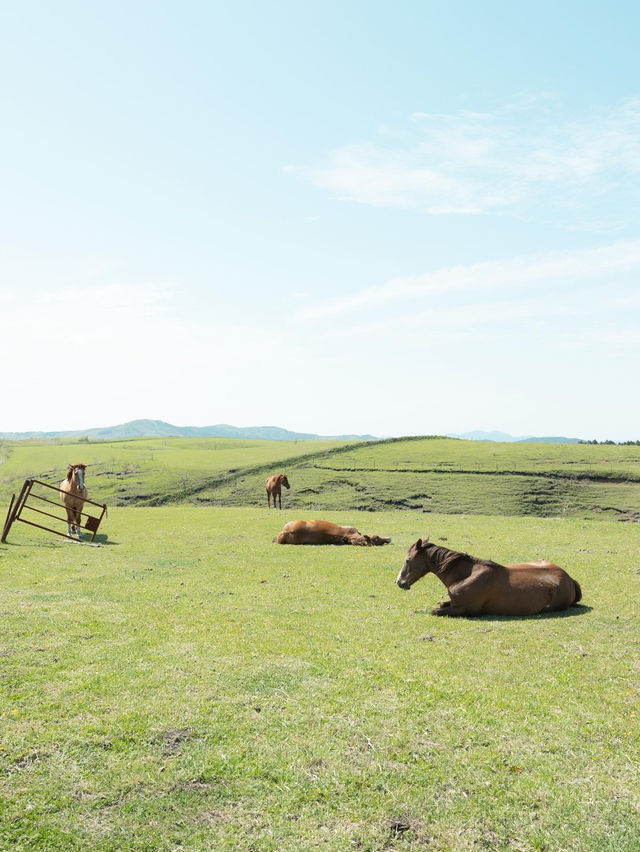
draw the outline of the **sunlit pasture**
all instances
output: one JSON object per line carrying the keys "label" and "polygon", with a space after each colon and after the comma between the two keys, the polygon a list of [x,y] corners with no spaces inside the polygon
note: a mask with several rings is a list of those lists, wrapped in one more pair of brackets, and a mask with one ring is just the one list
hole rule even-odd
{"label": "sunlit pasture", "polygon": [[[95,548],[66,542],[17,524],[0,553],[0,588],[3,625],[0,689],[0,849],[128,850],[225,849],[267,850],[438,849],[636,850],[640,844],[639,637],[639,525],[576,519],[446,515],[405,511],[324,513],[327,518],[394,538],[386,548],[278,547],[271,539],[290,514],[254,507],[183,506],[111,509]],[[529,618],[438,619],[428,614],[446,591],[432,575],[405,593],[394,585],[407,545],[426,534],[450,547],[506,562],[545,556],[567,568],[583,587],[583,606],[563,613]]]}

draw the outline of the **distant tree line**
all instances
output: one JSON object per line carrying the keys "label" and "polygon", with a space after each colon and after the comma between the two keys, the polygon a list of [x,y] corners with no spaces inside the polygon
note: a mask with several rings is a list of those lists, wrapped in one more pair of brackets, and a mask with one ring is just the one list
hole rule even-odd
{"label": "distant tree line", "polygon": [[581,444],[598,445],[608,445],[631,446],[640,446],[640,440],[630,440],[618,442],[612,440],[608,440],[600,441],[594,439],[592,440],[580,440],[579,443]]}

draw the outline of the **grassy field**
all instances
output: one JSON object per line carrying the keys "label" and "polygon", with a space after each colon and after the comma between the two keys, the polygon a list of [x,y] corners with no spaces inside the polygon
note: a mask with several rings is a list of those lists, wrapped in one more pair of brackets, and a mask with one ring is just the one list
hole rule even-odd
{"label": "grassy field", "polygon": [[0,448],[0,498],[7,500],[27,475],[58,484],[70,460],[91,463],[87,480],[91,494],[111,505],[154,505],[184,503],[240,506],[265,504],[264,480],[271,473],[287,470],[293,489],[285,493],[284,502],[291,510],[318,511],[349,509],[373,511],[390,509],[413,510],[425,513],[455,513],[552,516],[636,521],[640,519],[640,446],[629,446],[471,442],[444,438],[401,439],[368,443],[239,441],[232,439],[200,439],[168,438],[94,443],[6,442]]}
{"label": "grassy field", "polygon": [[[364,510],[379,510],[395,508],[425,512],[581,517],[640,520],[640,446],[616,446],[482,443],[439,438],[390,441],[329,450],[321,456],[293,460],[289,468],[292,491],[288,505],[308,510],[349,507]],[[260,504],[261,496],[261,475],[239,471],[234,477],[198,494],[197,499],[228,505]]]}
{"label": "grassy field", "polygon": [[[272,545],[271,538],[290,513],[268,513],[265,508],[174,505],[155,508],[116,508],[111,510],[97,549],[65,542],[18,525],[0,551],[0,586],[3,629],[0,644],[0,848],[16,850],[388,850],[637,850],[640,846],[639,525],[580,519],[425,515],[415,511],[323,513],[328,518],[394,537],[387,548],[297,548]],[[425,578],[407,594],[393,584],[409,543],[425,534],[452,547],[505,562],[545,556],[565,566],[582,585],[584,607],[535,618],[437,619],[427,614],[445,592],[434,576]]]}
{"label": "grassy field", "polygon": [[82,462],[91,466],[88,475],[92,494],[99,492],[101,502],[118,505],[143,504],[159,500],[173,502],[188,500],[204,486],[234,478],[238,472],[269,469],[283,460],[291,460],[337,447],[345,446],[345,442],[325,441],[297,441],[291,442],[255,441],[221,438],[158,438],[110,441],[76,442],[68,440],[0,442],[0,496],[7,499],[27,477],[34,477],[57,485],[65,475],[68,463]]}

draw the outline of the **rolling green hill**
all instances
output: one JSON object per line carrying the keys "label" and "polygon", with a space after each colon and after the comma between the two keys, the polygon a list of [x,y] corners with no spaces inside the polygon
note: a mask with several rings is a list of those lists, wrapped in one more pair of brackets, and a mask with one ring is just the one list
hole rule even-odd
{"label": "rolling green hill", "polygon": [[[113,505],[148,504],[189,500],[202,487],[232,479],[242,470],[270,469],[284,460],[296,459],[300,455],[309,455],[309,443],[300,441],[282,442],[217,438],[146,438],[114,441],[82,442],[65,439],[40,441],[0,442],[0,498],[8,498],[27,476],[57,485],[65,475],[68,464],[82,462],[89,465],[87,476],[91,498]],[[338,441],[314,441],[312,445],[317,453],[346,444]]]}
{"label": "rolling green hill", "polygon": [[290,442],[254,441],[219,438],[159,438],[102,442],[40,441],[0,443],[0,499],[8,499],[27,475],[58,484],[69,461],[90,463],[88,478],[91,498],[112,505],[158,505],[183,502],[222,505],[262,505],[265,501],[264,481],[271,473],[286,470],[293,485],[282,501],[288,510],[315,511],[338,509],[376,510],[399,508],[423,512],[584,517],[636,520],[640,517],[640,447],[578,444],[490,443],[431,437],[353,443],[336,441]]}
{"label": "rolling green hill", "polygon": [[[627,520],[640,519],[640,447],[528,444],[490,444],[439,438],[401,439],[329,450],[319,456],[298,458],[287,468],[293,491],[286,505],[310,510],[347,507],[368,511],[397,508],[428,512],[550,516],[605,517]],[[227,505],[260,504],[260,474],[240,472],[225,482],[200,492],[193,497]]]}

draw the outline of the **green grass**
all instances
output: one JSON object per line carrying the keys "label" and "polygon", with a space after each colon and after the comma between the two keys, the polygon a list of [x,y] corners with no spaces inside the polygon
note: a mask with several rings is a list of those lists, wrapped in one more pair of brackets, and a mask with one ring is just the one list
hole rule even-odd
{"label": "green grass", "polygon": [[[328,518],[395,538],[386,548],[300,548],[272,545],[271,538],[291,512],[188,505],[110,510],[100,548],[82,547],[17,525],[0,551],[0,608],[4,622],[0,650],[0,848],[20,850],[306,850],[319,847],[334,850],[636,850],[640,848],[639,633],[639,525],[566,519],[424,515],[413,511],[324,513]],[[408,544],[426,533],[452,547],[504,562],[547,556],[565,567],[582,584],[584,608],[552,616],[529,618],[436,619],[427,613],[446,592],[434,577],[427,577],[406,594],[393,585]]]}
{"label": "green grass", "polygon": [[65,475],[68,464],[81,462],[90,465],[87,476],[91,495],[99,492],[101,502],[123,505],[169,499],[175,501],[187,499],[205,483],[233,477],[238,470],[277,466],[282,461],[344,445],[343,441],[294,441],[290,442],[256,441],[221,438],[157,438],[91,442],[87,443],[68,440],[0,442],[0,496],[6,499],[18,489],[25,478],[32,477],[57,485]]}
{"label": "green grass", "polygon": [[[437,438],[397,440],[330,449],[322,453],[292,459],[287,468],[293,491],[284,496],[288,506],[308,511],[348,508],[371,511],[394,508],[424,512],[578,517],[599,519],[638,520],[640,516],[640,448],[585,445],[497,444]],[[191,495],[190,499],[224,505],[260,505],[263,501],[263,471],[240,471],[214,482]]]}
{"label": "green grass", "polygon": [[478,442],[444,438],[419,438],[396,439],[376,444],[369,443],[345,449],[331,466],[339,469],[362,468],[370,469],[479,471],[491,473],[517,472],[544,473],[554,472],[567,475],[589,474],[610,477],[617,475],[624,477],[631,476],[640,482],[640,446],[568,444]]}
{"label": "green grass", "polygon": [[70,460],[91,463],[87,479],[91,497],[112,505],[155,505],[186,502],[233,506],[265,505],[265,477],[285,469],[293,488],[284,494],[284,503],[293,510],[320,511],[348,509],[373,511],[395,508],[430,513],[453,513],[552,516],[637,521],[640,517],[640,447],[630,446],[472,442],[441,438],[398,439],[369,443],[240,441],[236,439],[171,438],[89,443],[53,442],[5,442],[0,449],[0,497],[6,501],[28,475],[58,484]]}

